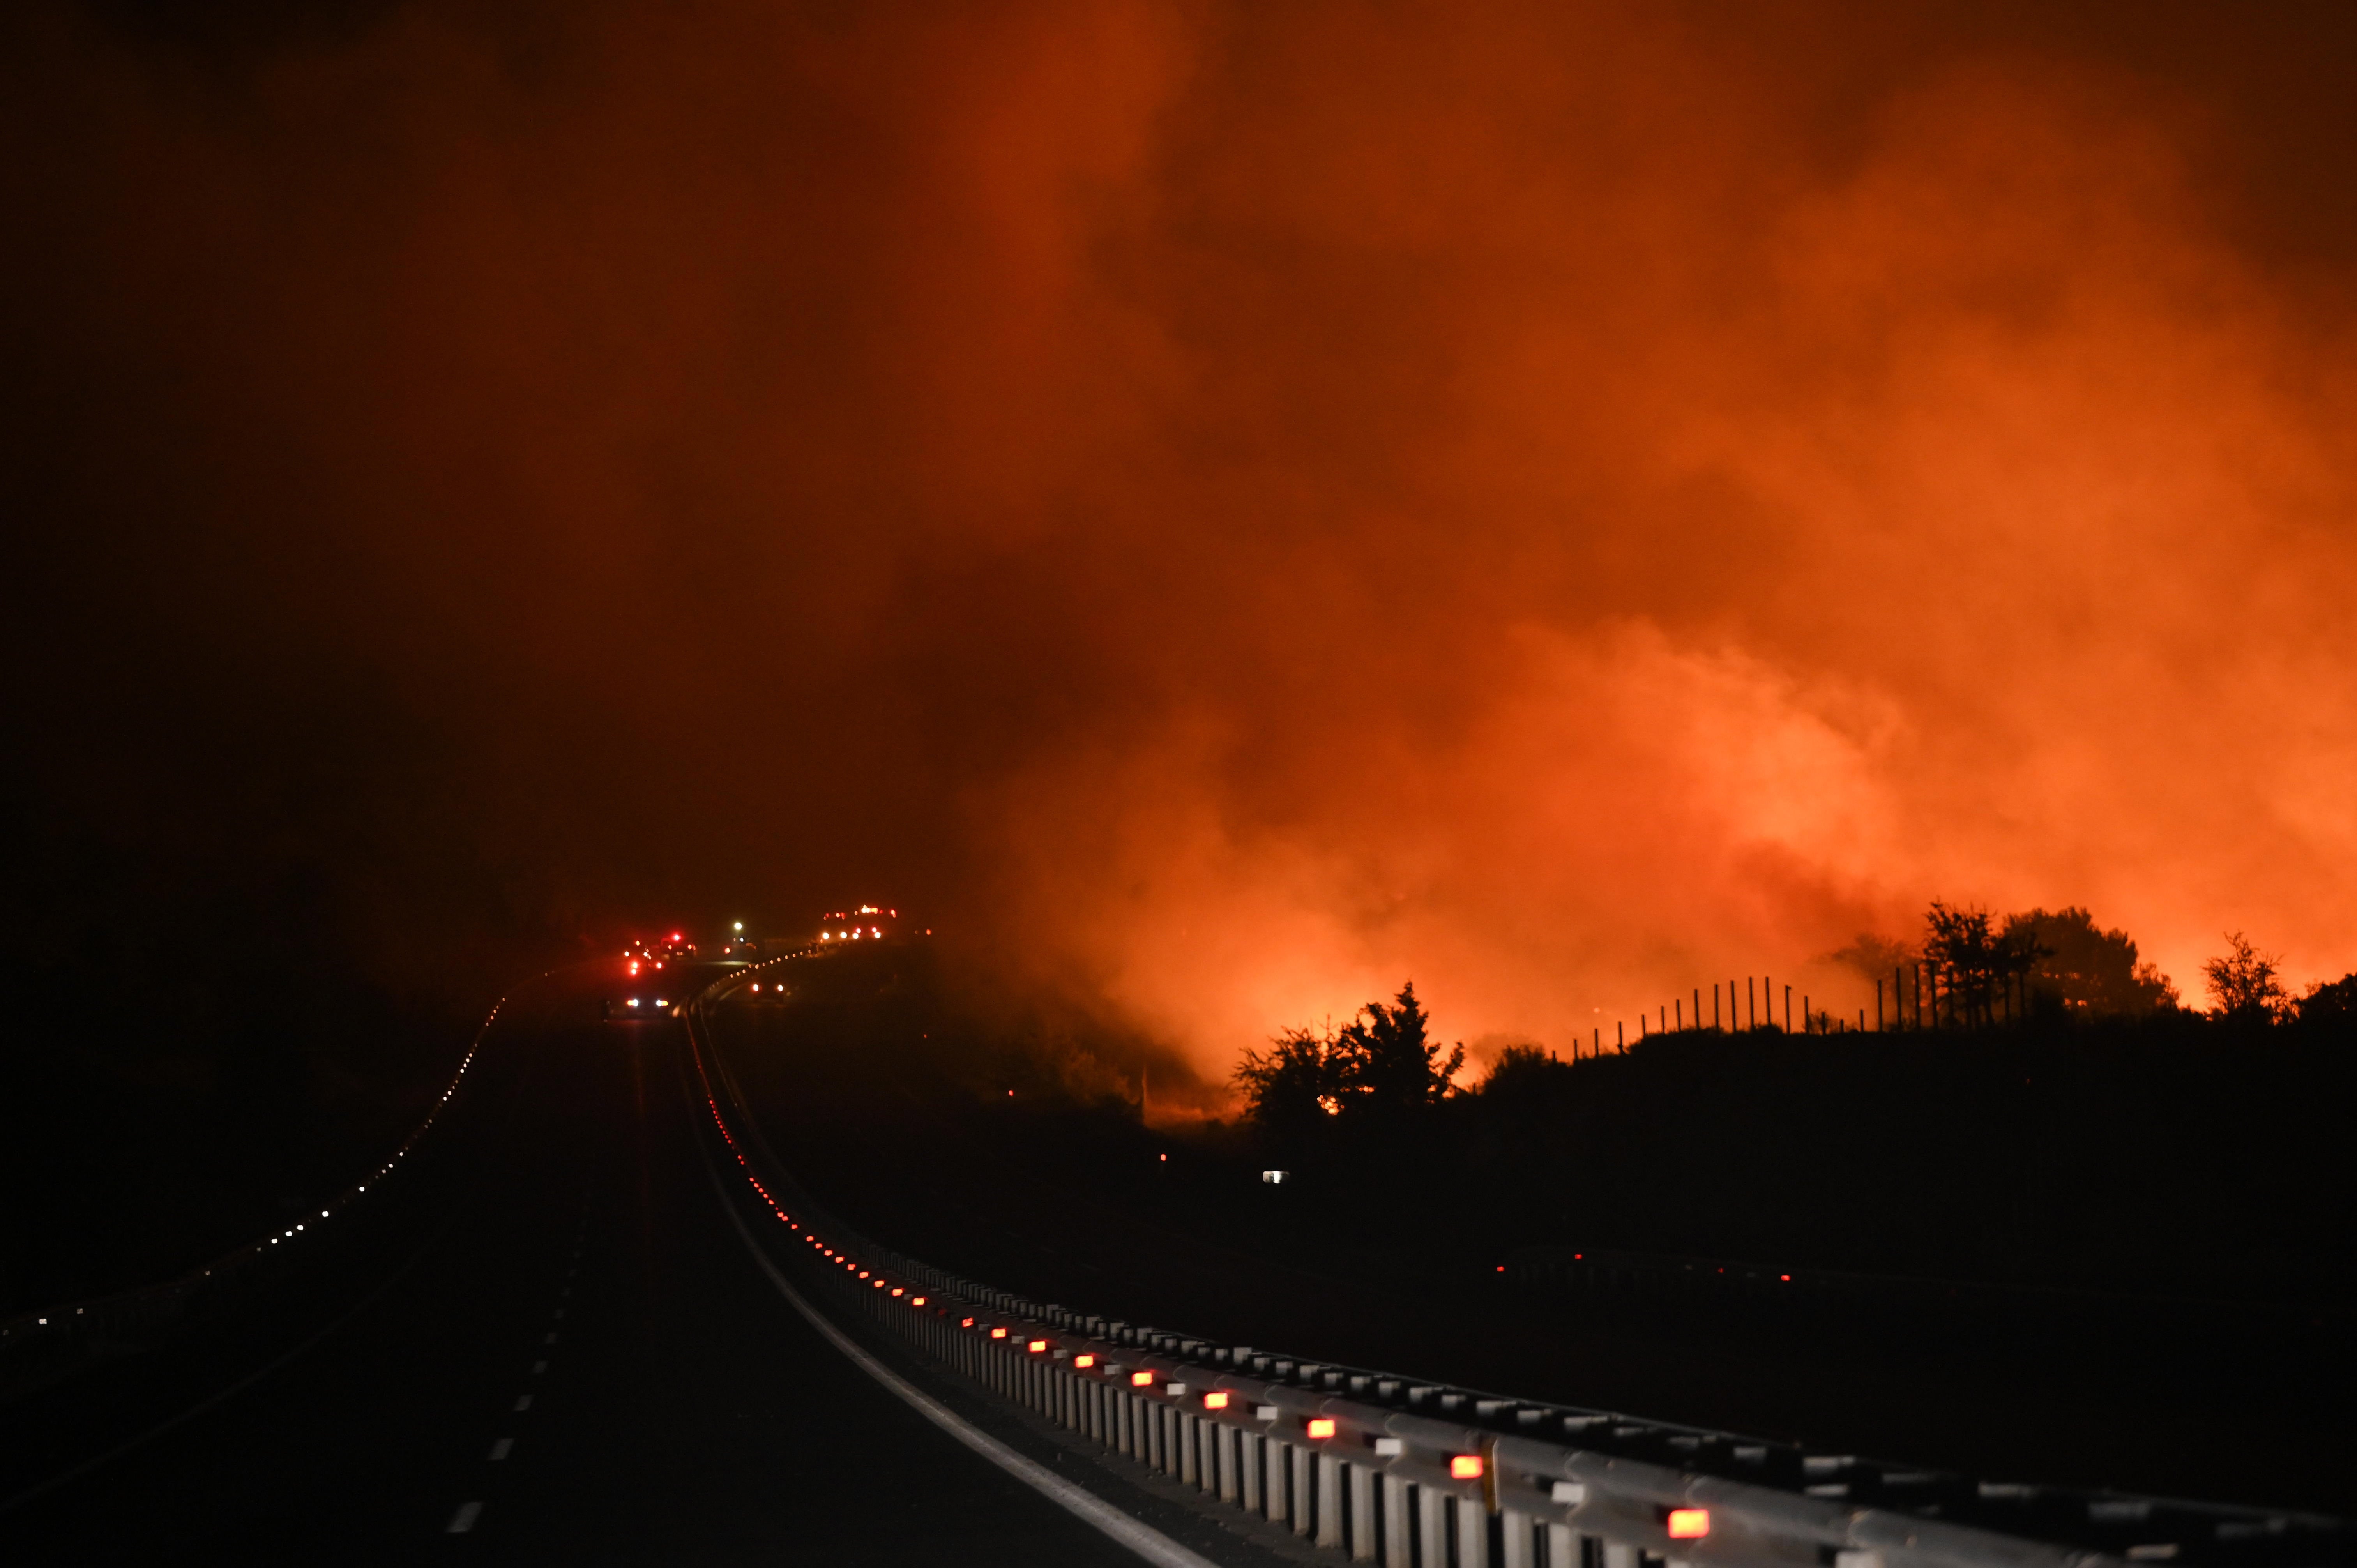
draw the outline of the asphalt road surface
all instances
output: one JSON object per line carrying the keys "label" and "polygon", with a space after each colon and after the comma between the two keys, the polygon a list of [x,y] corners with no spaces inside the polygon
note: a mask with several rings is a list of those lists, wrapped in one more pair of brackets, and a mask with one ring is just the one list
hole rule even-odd
{"label": "asphalt road surface", "polygon": [[[753,1256],[711,1175],[709,1149],[683,1093],[679,1023],[596,1024],[598,976],[579,972],[543,983],[504,1010],[445,1122],[439,1167],[419,1172],[410,1214],[274,1316],[124,1359],[0,1410],[0,1562],[28,1563],[170,1562],[715,1563],[754,1562],[1136,1563],[1139,1558],[927,1420],[803,1321]],[[937,1383],[933,1391],[1010,1444],[1069,1473],[1086,1460]],[[1227,1562],[1250,1560],[1202,1536],[1201,1522],[1168,1509],[1167,1525]],[[1116,1498],[1124,1482],[1100,1473],[1084,1483]],[[1158,1505],[1144,1493],[1123,1503],[1151,1517]]]}

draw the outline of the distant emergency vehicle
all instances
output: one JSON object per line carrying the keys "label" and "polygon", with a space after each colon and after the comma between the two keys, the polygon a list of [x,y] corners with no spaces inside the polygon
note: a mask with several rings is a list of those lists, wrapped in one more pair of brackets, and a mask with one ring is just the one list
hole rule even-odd
{"label": "distant emergency vehicle", "polygon": [[854,909],[828,913],[823,917],[818,940],[829,946],[840,942],[888,940],[900,936],[916,934],[906,930],[897,909],[864,904]]}
{"label": "distant emergency vehicle", "polygon": [[695,956],[696,945],[685,940],[683,932],[673,931],[655,941],[633,939],[621,954],[621,990],[602,1001],[602,1015],[609,1021],[630,1021],[670,1015],[673,1004],[673,992],[680,990],[675,966]]}

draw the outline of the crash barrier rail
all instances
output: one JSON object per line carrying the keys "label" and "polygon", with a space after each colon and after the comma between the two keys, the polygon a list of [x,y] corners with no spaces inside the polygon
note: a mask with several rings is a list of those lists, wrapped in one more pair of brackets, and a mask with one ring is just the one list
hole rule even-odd
{"label": "crash barrier rail", "polygon": [[2289,1566],[2357,1561],[2357,1530],[2329,1516],[1990,1481],[1607,1412],[1512,1398],[1198,1338],[1028,1300],[932,1266],[867,1240],[815,1204],[768,1147],[733,1076],[713,1048],[705,1009],[759,970],[722,980],[684,1010],[696,1079],[719,1137],[824,1294],[945,1369],[1074,1436],[1346,1559],[1399,1568],[2091,1568],[2152,1561]]}
{"label": "crash barrier rail", "polygon": [[309,1250],[304,1244],[332,1234],[336,1221],[350,1215],[374,1185],[379,1192],[425,1137],[467,1076],[485,1036],[509,999],[502,996],[479,1027],[456,1071],[426,1116],[369,1176],[324,1201],[318,1211],[271,1236],[260,1238],[170,1280],[81,1301],[70,1301],[0,1320],[0,1402],[71,1375],[84,1367],[146,1348],[188,1324],[210,1318],[270,1278],[274,1279]]}

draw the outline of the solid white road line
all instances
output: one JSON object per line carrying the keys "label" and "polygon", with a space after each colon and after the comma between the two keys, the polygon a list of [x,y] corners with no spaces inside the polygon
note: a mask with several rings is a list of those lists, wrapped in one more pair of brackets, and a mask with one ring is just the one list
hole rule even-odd
{"label": "solid white road line", "polygon": [[508,1457],[512,1449],[514,1439],[503,1437],[495,1441],[488,1455],[489,1460],[492,1462],[503,1461]]}
{"label": "solid white road line", "polygon": [[778,1291],[818,1331],[866,1373],[967,1447],[1017,1477],[1158,1568],[1217,1568],[1211,1561],[991,1437],[895,1374],[818,1313],[792,1285],[762,1250],[730,1200],[718,1172],[705,1155],[706,1168],[724,1209],[752,1256]]}
{"label": "solid white road line", "polygon": [[446,1530],[447,1533],[468,1533],[474,1528],[484,1505],[480,1500],[470,1500],[461,1504],[453,1516]]}
{"label": "solid white road line", "polygon": [[527,1393],[519,1397],[512,1408],[517,1413],[530,1410],[533,1400],[533,1395]]}

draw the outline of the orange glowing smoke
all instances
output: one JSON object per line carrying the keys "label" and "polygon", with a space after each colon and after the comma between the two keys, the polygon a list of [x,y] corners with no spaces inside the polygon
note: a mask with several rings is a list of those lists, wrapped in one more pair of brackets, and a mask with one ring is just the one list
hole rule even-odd
{"label": "orange glowing smoke", "polygon": [[902,887],[962,933],[1000,931],[999,970],[1086,996],[1225,1070],[1238,1047],[1415,983],[1450,1036],[1566,1043],[1675,994],[1765,969],[1840,1008],[1861,1000],[1808,961],[1867,929],[1906,935],[1926,900],[2088,906],[2187,984],[2224,927],[2249,929],[2303,977],[2357,967],[2357,701],[2347,256],[2284,261],[2239,214],[2237,99],[2088,25],[1900,23],[1879,7],[1781,7],[1702,27],[1646,6],[997,5],[934,15],[718,4],[682,28],[664,7],[622,4],[522,23],[420,5],[210,74],[75,23],[20,24],[6,194],[30,233],[7,290],[25,363],[78,378],[20,436],[117,524],[231,541],[188,633],[359,660],[522,803],[466,823],[554,908],[770,887],[785,908],[823,908],[837,886]]}

